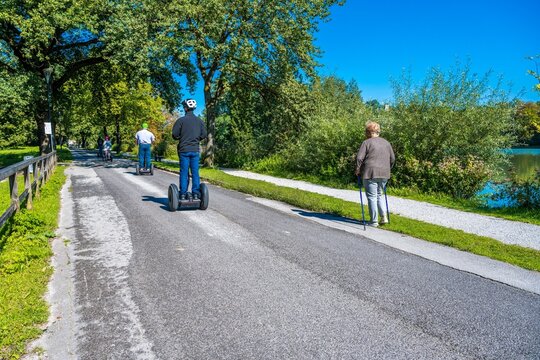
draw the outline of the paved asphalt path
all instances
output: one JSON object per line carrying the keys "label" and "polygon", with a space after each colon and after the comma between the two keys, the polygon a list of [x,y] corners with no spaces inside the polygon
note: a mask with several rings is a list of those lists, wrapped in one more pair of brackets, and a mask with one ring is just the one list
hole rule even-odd
{"label": "paved asphalt path", "polygon": [[[69,336],[74,338],[73,351],[61,358],[100,359],[463,359],[540,359],[540,296],[467,273],[455,270],[417,256],[402,252],[365,238],[284,213],[250,200],[250,196],[209,185],[210,205],[208,210],[168,212],[167,207],[167,186],[178,181],[177,175],[159,171],[153,176],[136,176],[131,162],[119,160],[110,165],[85,160],[79,152],[79,162],[68,170],[71,177],[70,193],[73,213],[70,264],[74,286],[73,324],[66,326],[58,347],[66,349]],[[48,345],[49,357],[55,358],[54,345]]]}

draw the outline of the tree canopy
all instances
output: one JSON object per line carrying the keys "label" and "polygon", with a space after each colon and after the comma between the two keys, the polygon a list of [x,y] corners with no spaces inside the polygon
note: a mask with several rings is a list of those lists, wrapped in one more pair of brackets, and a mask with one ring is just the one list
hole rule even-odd
{"label": "tree canopy", "polygon": [[[0,4],[0,69],[10,80],[0,85],[5,89],[6,108],[15,107],[26,113],[2,120],[7,124],[21,123],[23,118],[34,119],[40,138],[42,149],[47,145],[47,138],[42,134],[46,116],[46,94],[43,73],[46,68],[53,68],[52,88],[54,105],[67,104],[71,95],[63,87],[85,69],[108,63],[126,73],[125,86],[135,90],[141,81],[150,83],[153,95],[161,98],[164,105],[171,110],[179,104],[182,90],[173,73],[185,78],[192,92],[199,78],[204,82],[205,110],[210,135],[207,148],[209,163],[213,161],[215,122],[221,99],[234,87],[240,86],[256,88],[263,92],[269,88],[278,89],[292,77],[299,80],[315,77],[316,58],[319,53],[312,40],[318,24],[328,17],[330,5],[344,4],[344,0],[284,1],[269,2],[256,0],[158,1],[99,0],[93,1],[67,0],[20,1],[10,0]],[[17,89],[23,84],[33,96],[24,100]],[[106,71],[98,76],[108,76]],[[91,92],[94,101],[98,101]]]}
{"label": "tree canopy", "polygon": [[[70,96],[60,91],[65,83],[79,74],[83,69],[104,63],[111,63],[122,67],[123,71],[130,76],[131,83],[136,83],[140,80],[148,80],[163,89],[171,106],[175,106],[179,96],[170,91],[173,80],[171,70],[166,67],[163,61],[155,61],[150,50],[152,37],[151,32],[156,31],[152,12],[147,11],[152,2],[112,1],[99,0],[93,1],[65,0],[20,1],[13,0],[2,2],[0,6],[0,69],[13,80],[9,82],[10,93],[16,94],[17,79],[26,79],[25,85],[34,96],[25,115],[35,120],[43,152],[47,145],[43,130],[46,112],[46,94],[43,73],[46,68],[53,68],[52,91],[55,102],[63,96]],[[10,106],[18,106],[21,102],[21,95],[8,98]]]}
{"label": "tree canopy", "polygon": [[[267,87],[269,80],[281,79],[285,82],[291,75],[298,79],[315,76],[316,57],[320,52],[314,44],[313,38],[318,22],[328,18],[330,5],[345,3],[344,1],[334,0],[263,1],[255,0],[217,0],[197,1],[193,0],[178,3],[185,11],[185,17],[166,30],[172,37],[173,60],[180,65],[187,65],[198,73],[204,84],[205,108],[209,135],[206,153],[207,164],[213,164],[215,124],[220,99],[235,86],[242,86],[259,89]],[[189,82],[193,80],[194,72],[187,72]]]}

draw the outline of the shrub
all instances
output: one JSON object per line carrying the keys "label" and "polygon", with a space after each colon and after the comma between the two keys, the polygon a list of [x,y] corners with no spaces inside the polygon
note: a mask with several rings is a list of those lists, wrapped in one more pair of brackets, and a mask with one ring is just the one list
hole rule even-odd
{"label": "shrub", "polygon": [[425,192],[443,192],[457,198],[468,198],[472,197],[482,188],[484,184],[491,176],[491,172],[483,162],[474,156],[469,155],[462,159],[455,157],[448,157],[436,164],[426,160],[418,160],[412,157],[406,157],[404,162],[397,168],[394,174],[400,181],[400,185],[415,188]]}
{"label": "shrub", "polygon": [[511,205],[511,206],[528,209],[540,209],[540,170],[537,170],[535,175],[533,178],[521,179],[513,175],[511,181],[500,185],[499,190],[493,197],[495,200],[506,199]]}
{"label": "shrub", "polygon": [[[414,184],[414,177],[418,176],[418,187],[426,191],[440,191],[460,197],[471,197],[474,193],[474,189],[480,188],[489,175],[500,170],[505,160],[505,154],[499,150],[508,147],[513,143],[512,105],[506,98],[505,93],[498,88],[492,89],[489,72],[481,78],[471,73],[468,66],[458,66],[455,70],[445,73],[438,69],[432,69],[424,83],[418,86],[413,85],[405,75],[400,82],[394,82],[395,105],[390,112],[390,119],[385,135],[394,147],[397,159],[395,172],[398,185]],[[453,179],[459,179],[461,189]]]}
{"label": "shrub", "polygon": [[445,192],[457,198],[471,198],[479,191],[492,174],[483,161],[471,155],[468,155],[462,160],[457,157],[449,157],[445,159],[437,165],[436,178],[436,191],[440,191]]}

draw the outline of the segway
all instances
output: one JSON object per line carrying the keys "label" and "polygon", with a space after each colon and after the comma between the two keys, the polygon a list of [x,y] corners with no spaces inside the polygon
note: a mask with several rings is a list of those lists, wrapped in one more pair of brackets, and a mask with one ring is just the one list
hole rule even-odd
{"label": "segway", "polygon": [[209,195],[208,188],[205,183],[200,183],[200,196],[198,199],[194,199],[191,193],[187,193],[186,199],[181,200],[178,188],[175,183],[170,185],[168,191],[168,200],[169,210],[174,212],[179,209],[188,208],[197,208],[201,210],[206,210],[208,206],[209,202]]}
{"label": "segway", "polygon": [[154,171],[153,164],[152,165],[151,163],[149,168],[147,168],[146,160],[144,163],[144,167],[142,169],[140,166],[138,162],[137,161],[136,168],[136,174],[139,175],[154,175]]}
{"label": "segway", "polygon": [[106,161],[112,162],[113,160],[112,154],[111,151],[112,150],[106,149],[104,150],[103,151],[103,160]]}

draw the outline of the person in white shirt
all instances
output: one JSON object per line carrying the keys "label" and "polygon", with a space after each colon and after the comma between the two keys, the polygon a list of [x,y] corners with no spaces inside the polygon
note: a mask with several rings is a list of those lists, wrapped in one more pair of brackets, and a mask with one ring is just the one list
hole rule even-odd
{"label": "person in white shirt", "polygon": [[143,129],[137,132],[135,137],[138,145],[139,166],[142,170],[143,168],[148,169],[151,167],[151,144],[155,141],[155,137],[153,133],[148,130],[148,124],[143,122],[142,127]]}
{"label": "person in white shirt", "polygon": [[112,144],[110,140],[109,136],[105,136],[105,141],[103,142],[102,149],[104,160],[108,161],[108,160],[112,161],[111,148],[112,150]]}

